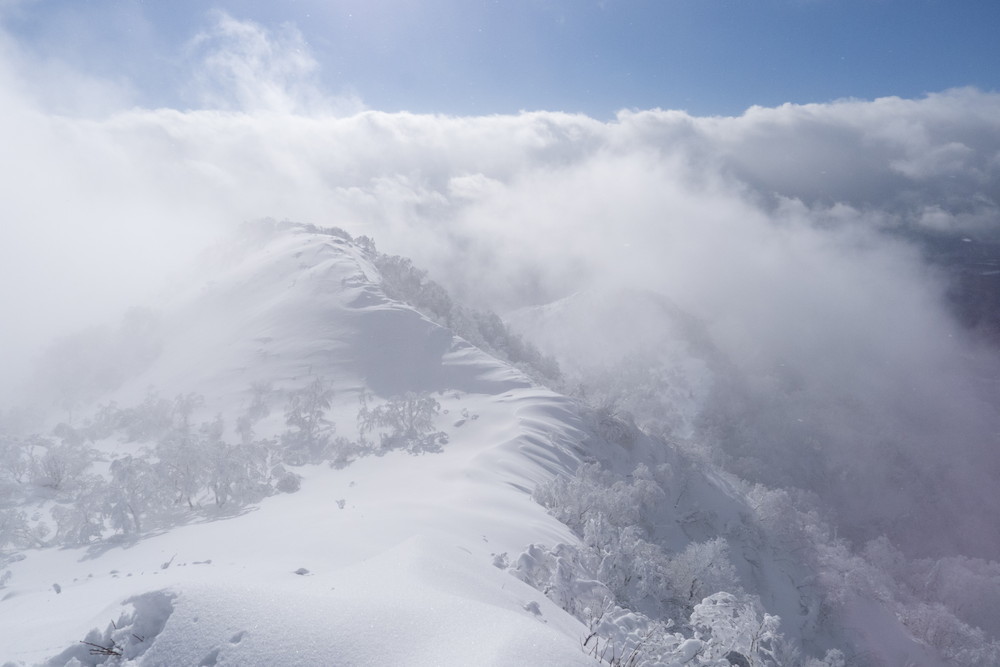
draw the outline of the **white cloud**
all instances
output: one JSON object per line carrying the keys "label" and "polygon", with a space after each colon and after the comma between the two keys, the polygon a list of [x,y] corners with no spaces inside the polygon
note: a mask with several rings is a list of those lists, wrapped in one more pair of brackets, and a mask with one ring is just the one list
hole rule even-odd
{"label": "white cloud", "polygon": [[[1000,130],[986,108],[1000,109],[998,96],[963,90],[915,101],[885,100],[752,110],[739,118],[696,118],[674,111],[630,112],[607,124],[582,116],[548,113],[463,118],[363,112],[343,117],[301,111],[316,108],[314,88],[297,84],[315,70],[293,33],[273,41],[260,27],[221,17],[218,42],[208,51],[209,71],[229,70],[242,111],[129,110],[96,121],[53,115],[23,91],[31,70],[5,68],[3,135],[8,150],[0,167],[13,194],[4,201],[6,248],[21,247],[7,275],[50,264],[46,257],[72,257],[59,266],[78,274],[72,284],[102,281],[94,296],[113,290],[114,278],[85,268],[134,264],[163,267],[163,245],[143,247],[146,236],[174,236],[265,215],[345,226],[374,236],[386,249],[411,254],[454,282],[490,296],[499,305],[516,305],[540,287],[559,295],[585,266],[587,273],[660,286],[677,299],[721,310],[730,294],[745,295],[729,311],[755,311],[786,276],[781,267],[799,264],[797,242],[815,237],[817,247],[831,249],[844,233],[869,234],[882,225],[987,226],[995,221]],[[915,153],[901,127],[917,127],[922,154]],[[851,261],[833,253],[849,275]],[[922,165],[900,171],[900,160]],[[128,246],[113,260],[111,247]],[[957,207],[951,192],[965,193]]]}
{"label": "white cloud", "polygon": [[323,114],[345,114],[359,111],[363,106],[356,96],[330,96],[321,89],[318,78],[319,66],[302,35],[295,26],[286,23],[275,33],[254,22],[238,20],[223,12],[214,12],[215,22],[209,29],[198,34],[188,45],[189,55],[195,63],[194,93],[201,108],[223,109],[252,112]]}

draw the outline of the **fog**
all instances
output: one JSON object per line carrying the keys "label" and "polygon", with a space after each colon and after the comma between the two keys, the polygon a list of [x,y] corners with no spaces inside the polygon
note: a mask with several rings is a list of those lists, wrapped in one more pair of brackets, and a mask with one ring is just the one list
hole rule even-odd
{"label": "fog", "polygon": [[[9,402],[47,340],[82,327],[115,320],[127,305],[146,303],[203,248],[246,220],[267,216],[338,227],[373,237],[381,250],[409,256],[462,299],[508,312],[596,288],[639,287],[660,294],[699,323],[734,374],[716,387],[714,416],[743,424],[728,436],[738,460],[754,442],[766,451],[740,470],[767,483],[817,484],[852,522],[871,512],[872,521],[856,535],[862,540],[909,511],[907,530],[920,528],[922,517],[906,508],[937,509],[932,526],[954,528],[930,551],[990,554],[1000,546],[986,519],[1000,509],[994,482],[1000,469],[996,391],[996,355],[979,337],[958,325],[945,300],[949,274],[926,261],[914,238],[932,235],[988,240],[1000,233],[1000,95],[967,89],[938,92],[916,100],[886,99],[750,109],[739,117],[695,118],[680,110],[623,111],[610,123],[556,111],[472,117],[380,113],[350,95],[331,95],[316,85],[316,64],[293,28],[279,35],[220,14],[214,26],[191,42],[190,110],[132,107],[127,84],[90,79],[65,63],[40,62],[25,55],[11,38],[0,35],[0,172],[0,240],[3,394]],[[821,461],[801,472],[788,462],[807,444]],[[594,320],[587,333],[604,342],[602,322]]]}

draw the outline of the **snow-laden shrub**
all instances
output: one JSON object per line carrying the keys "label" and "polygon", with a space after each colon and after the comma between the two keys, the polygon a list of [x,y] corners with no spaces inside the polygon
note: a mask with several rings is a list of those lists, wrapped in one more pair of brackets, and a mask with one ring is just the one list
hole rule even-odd
{"label": "snow-laden shrub", "polygon": [[31,523],[25,510],[9,509],[0,511],[0,553],[9,548],[27,548],[44,545],[44,539],[48,531],[44,524]]}
{"label": "snow-laden shrub", "polygon": [[522,581],[542,592],[560,607],[580,620],[584,620],[593,609],[602,609],[614,601],[614,594],[597,576],[598,561],[592,551],[571,545],[561,544],[551,548],[533,544],[528,546],[509,567],[508,571]]}
{"label": "snow-laden shrub", "polygon": [[114,434],[122,425],[122,416],[123,412],[115,401],[104,404],[100,404],[96,410],[86,421],[81,430],[84,436],[91,440],[99,440],[107,438]]}
{"label": "snow-laden shrub", "polygon": [[145,520],[149,515],[165,505],[163,498],[163,489],[153,464],[141,457],[126,456],[115,460],[110,464],[111,482],[108,487],[105,512],[113,528],[127,535],[137,535],[143,533]]}
{"label": "snow-laden shrub", "polygon": [[269,415],[271,410],[270,401],[275,392],[270,383],[262,382],[254,382],[250,386],[251,400],[243,413],[236,418],[236,430],[243,444],[248,445],[254,441],[254,428],[257,423]]}
{"label": "snow-laden shrub", "polygon": [[331,405],[334,391],[322,378],[316,378],[309,385],[290,393],[285,411],[285,422],[291,429],[282,436],[283,459],[294,466],[309,463],[318,463],[328,456],[332,437],[335,432],[335,425],[325,416]]}
{"label": "snow-laden shrub", "polygon": [[171,489],[175,504],[186,503],[189,508],[193,509],[197,502],[197,497],[207,481],[209,448],[214,439],[210,429],[205,429],[201,433],[193,432],[186,426],[172,430],[157,442],[155,450],[158,461],[155,467],[158,480]]}
{"label": "snow-laden shrub", "polygon": [[814,545],[830,541],[830,535],[825,525],[816,512],[811,510],[804,498],[795,496],[792,491],[784,489],[772,489],[756,483],[747,491],[746,498],[753,512],[756,523],[763,533],[761,537],[766,543],[790,552],[813,551]]}
{"label": "snow-laden shrub", "polygon": [[[657,514],[672,511],[664,485],[672,481],[671,469],[665,467],[654,472],[641,465],[628,477],[619,476],[594,464],[584,464],[573,475],[557,478],[538,487],[533,497],[581,537],[581,547],[560,545],[550,550],[534,546],[520,556],[510,570],[591,627],[593,642],[612,646],[615,655],[625,655],[618,649],[633,651],[639,644],[639,636],[606,619],[613,618],[644,619],[642,643],[645,656],[635,664],[669,664],[678,658],[694,664],[710,664],[738,656],[740,647],[754,655],[769,655],[777,650],[777,616],[755,617],[760,602],[742,592],[737,572],[730,559],[728,542],[722,536],[703,542],[691,542],[680,552],[672,553],[656,542]],[[686,628],[692,642],[680,648],[685,636],[665,631],[662,619],[685,618],[701,605],[702,610]],[[706,624],[711,602],[703,600],[740,600],[741,606],[734,607],[735,618],[721,616]],[[742,625],[760,620],[746,647],[735,640],[744,632]],[[603,610],[596,624],[592,616],[595,609]],[[729,648],[721,653],[716,649],[728,642]],[[701,637],[692,623],[701,622]],[[724,619],[728,625],[714,629]]]}
{"label": "snow-laden shrub", "polygon": [[40,486],[44,486],[57,490],[75,482],[91,463],[90,453],[84,447],[62,444],[48,446],[45,452],[37,461],[34,483]]}
{"label": "snow-laden shrub", "polygon": [[910,560],[884,536],[868,542],[863,551],[864,558],[874,567],[878,568],[886,585],[891,586],[893,595],[900,601],[915,600],[943,604],[959,619],[971,626],[980,628],[992,638],[1000,636],[1000,577],[1000,562],[959,556]]}
{"label": "snow-laden shrub", "polygon": [[692,542],[681,552],[670,558],[666,568],[665,577],[670,583],[675,593],[675,600],[690,612],[695,603],[719,591],[740,591],[739,577],[730,559],[729,546],[724,538],[719,537],[705,542]]}
{"label": "snow-laden shrub", "polygon": [[581,646],[586,653],[607,664],[639,665],[669,664],[664,659],[675,652],[686,639],[681,635],[667,631],[672,625],[660,622],[616,604],[614,592],[600,579],[601,560],[592,550],[564,544],[559,544],[552,548],[532,544],[514,560],[508,569],[511,574],[536,589],[587,626],[588,634],[581,638]]}
{"label": "snow-laden shrub", "polygon": [[[289,428],[283,436],[270,439],[254,439],[253,426],[267,413],[272,391],[269,385],[252,386],[253,400],[242,416],[248,419],[239,433],[241,444],[227,442],[222,417],[195,425],[195,416],[206,400],[193,392],[168,401],[152,390],[138,406],[122,409],[112,403],[99,407],[94,418],[80,429],[61,424],[55,432],[62,442],[35,434],[15,437],[6,430],[0,436],[0,510],[12,510],[3,516],[3,543],[7,549],[54,545],[77,546],[91,544],[115,533],[132,537],[190,520],[196,513],[225,511],[259,501],[275,492],[297,492],[302,479],[280,464],[318,463],[325,460],[342,467],[368,450],[343,438],[331,439],[334,426],[326,417],[332,392],[321,378],[291,394],[285,418]],[[106,476],[84,473],[101,455],[88,441],[99,432],[105,439],[118,433],[124,441],[140,441],[128,456],[118,455],[108,463]],[[22,508],[41,497],[51,502],[46,511],[25,512]]]}
{"label": "snow-laden shrub", "polygon": [[[275,492],[290,493],[299,490],[302,478],[284,466],[326,462],[342,468],[360,456],[400,448],[415,454],[439,450],[448,436],[434,428],[441,405],[426,393],[400,396],[369,409],[365,402],[358,420],[361,432],[378,437],[379,448],[333,436],[336,426],[328,419],[333,393],[328,382],[320,377],[289,394],[285,414],[288,431],[271,439],[256,439],[254,426],[269,413],[269,402],[276,392],[267,384],[251,386],[251,401],[237,422],[238,445],[225,441],[226,429],[221,415],[210,421],[195,423],[195,417],[206,402],[202,396],[189,392],[169,401],[151,389],[139,405],[122,409],[112,403],[99,407],[95,416],[79,429],[62,423],[55,432],[60,441],[38,435],[14,436],[7,427],[0,435],[0,510],[10,510],[2,517],[2,548],[16,549],[55,545],[84,546],[116,534],[133,537],[190,520],[200,513],[225,511],[259,501]],[[108,462],[106,475],[85,474],[89,465],[102,462],[100,452],[91,445],[95,433],[109,439],[117,433],[123,441],[139,441],[127,456],[117,455]],[[41,511],[25,512],[26,504],[43,498],[49,504]]]}
{"label": "snow-laden shrub", "polygon": [[988,640],[982,630],[963,623],[944,604],[919,602],[915,604],[901,606],[898,613],[901,621],[918,639],[937,650],[950,664],[962,667],[986,667],[1000,664],[1000,642]]}
{"label": "snow-laden shrub", "polygon": [[718,538],[702,543],[690,543],[682,552],[671,554],[653,538],[657,513],[667,511],[667,496],[661,482],[670,479],[670,469],[665,467],[656,475],[644,465],[639,465],[630,477],[623,478],[603,469],[597,464],[584,464],[571,476],[558,477],[536,488],[534,497],[558,519],[579,534],[595,558],[595,576],[605,583],[619,603],[652,613],[688,614],[693,605],[709,594],[724,590],[736,592],[741,590],[737,573],[729,558],[728,544],[724,538]]}
{"label": "snow-laden shrub", "polygon": [[419,453],[440,451],[441,445],[447,442],[447,436],[444,432],[435,430],[435,422],[440,410],[440,404],[427,393],[409,393],[391,398],[383,404],[369,408],[369,395],[362,393],[361,398],[361,407],[358,414],[358,426],[361,440],[366,442],[369,435],[377,435],[379,439],[379,451],[384,452],[395,449],[403,449],[411,453]]}
{"label": "snow-laden shrub", "polygon": [[654,513],[667,499],[661,481],[669,475],[669,468],[665,466],[654,472],[644,465],[639,465],[629,479],[622,479],[596,463],[581,465],[573,475],[558,477],[537,487],[533,495],[534,499],[549,510],[558,520],[581,534],[587,521],[600,514],[607,525],[621,528],[637,525],[649,527],[655,523]]}
{"label": "snow-laden shrub", "polygon": [[216,507],[222,507],[228,504],[242,505],[258,502],[268,495],[271,490],[267,482],[267,471],[268,455],[265,446],[259,443],[248,443],[237,445],[230,445],[219,438],[207,443],[206,457],[208,465],[206,479]]}
{"label": "snow-laden shrub", "polygon": [[448,293],[438,284],[428,279],[426,271],[414,267],[411,260],[405,257],[384,255],[376,252],[372,258],[382,277],[382,286],[386,296],[395,300],[410,304],[416,309],[426,313],[441,324],[447,324],[453,305]]}
{"label": "snow-laden shrub", "polygon": [[583,651],[605,664],[639,667],[666,666],[730,667],[736,665],[800,667],[845,667],[839,651],[830,651],[824,660],[802,659],[794,648],[786,643],[778,630],[781,619],[763,612],[757,599],[746,594],[716,593],[694,605],[690,613],[677,616],[679,622],[650,615],[621,604],[610,587],[601,578],[601,559],[589,548],[561,544],[551,548],[532,544],[509,565],[508,572],[536,589],[583,623],[588,631],[580,640]]}
{"label": "snow-laden shrub", "polygon": [[80,483],[77,492],[71,502],[55,505],[50,512],[56,524],[56,534],[52,541],[69,546],[77,546],[89,544],[102,538],[105,529],[106,501],[110,496],[107,482],[100,475],[87,475]]}
{"label": "snow-laden shrub", "polygon": [[22,484],[26,482],[30,473],[34,466],[33,446],[30,440],[9,435],[0,434],[0,482],[6,481],[17,484]]}
{"label": "snow-laden shrub", "polygon": [[117,413],[118,427],[124,430],[126,440],[130,442],[144,442],[153,441],[168,431],[174,424],[174,403],[162,397],[154,390],[150,390],[141,404],[131,408],[126,408]]}
{"label": "snow-laden shrub", "polygon": [[285,493],[294,493],[301,489],[301,476],[291,471],[286,471],[276,477],[275,487],[278,492]]}
{"label": "snow-laden shrub", "polygon": [[616,400],[610,399],[603,402],[593,411],[592,418],[593,426],[596,431],[605,441],[628,448],[632,445],[640,433],[631,414],[619,408]]}
{"label": "snow-laden shrub", "polygon": [[719,592],[707,597],[694,607],[690,617],[690,625],[694,629],[695,637],[703,642],[705,658],[725,658],[732,664],[740,664],[737,660],[741,659],[746,665],[779,666],[777,648],[783,639],[779,630],[780,618],[763,612],[756,600],[747,596],[738,596],[725,592]]}
{"label": "snow-laden shrub", "polygon": [[[13,508],[4,518],[4,544],[11,549],[48,545],[85,546],[115,533],[132,537],[190,520],[196,513],[225,511],[259,501],[276,491],[290,493],[299,490],[302,478],[282,466],[325,462],[342,467],[372,450],[363,444],[332,436],[336,427],[327,417],[333,393],[327,382],[320,377],[289,395],[284,417],[289,430],[273,439],[255,439],[254,426],[269,413],[269,402],[276,392],[268,384],[251,385],[251,400],[237,426],[240,444],[227,443],[222,416],[196,425],[195,416],[205,403],[203,396],[188,392],[168,401],[152,389],[138,406],[123,408],[111,403],[99,407],[94,418],[78,429],[62,423],[55,432],[62,442],[38,435],[14,436],[6,429],[0,436],[0,509]],[[424,395],[399,398],[373,411],[386,447],[404,447],[412,452],[438,450],[446,435],[430,428],[439,409],[437,402]],[[84,474],[88,466],[100,459],[99,451],[87,445],[97,433],[107,439],[117,433],[123,440],[140,442],[127,456],[118,455],[108,463],[107,476]],[[52,502],[47,511],[28,513],[19,507],[40,497]],[[51,540],[43,539],[54,530]]]}

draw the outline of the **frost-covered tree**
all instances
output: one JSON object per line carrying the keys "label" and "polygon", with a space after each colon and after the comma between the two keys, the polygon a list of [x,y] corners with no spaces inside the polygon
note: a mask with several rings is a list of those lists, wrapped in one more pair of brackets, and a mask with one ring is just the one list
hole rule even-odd
{"label": "frost-covered tree", "polygon": [[134,442],[152,441],[168,431],[174,426],[175,406],[174,402],[161,397],[155,390],[150,389],[140,405],[122,410],[119,416],[119,425],[125,432],[126,441]]}
{"label": "frost-covered tree", "polygon": [[[596,571],[599,565],[597,556],[590,550],[573,545],[559,544],[551,548],[533,544],[525,549],[508,568],[515,577],[540,591],[563,609],[580,620],[584,620],[595,610],[603,609],[614,600],[614,594],[605,583],[599,580]],[[507,563],[501,559],[501,567]]]}
{"label": "frost-covered tree", "polygon": [[174,399],[172,414],[177,428],[184,431],[189,431],[191,427],[191,417],[198,408],[204,405],[204,396],[195,393],[179,394]]}
{"label": "frost-covered tree", "polygon": [[644,465],[637,466],[632,475],[625,479],[594,464],[582,465],[574,475],[559,477],[537,487],[534,497],[556,517],[580,535],[597,559],[594,575],[607,585],[617,601],[632,608],[660,614],[688,614],[696,603],[709,594],[721,591],[741,592],[738,574],[730,561],[726,539],[718,538],[701,543],[690,543],[681,553],[671,554],[654,539],[657,516],[668,509],[665,487],[672,481],[672,469],[665,465],[654,472]]}
{"label": "frost-covered tree", "polygon": [[599,561],[595,574],[613,593],[616,601],[627,607],[657,614],[662,613],[669,598],[672,584],[668,576],[669,557],[663,548],[647,540],[642,530],[637,526],[618,527],[609,525],[601,514],[596,514],[585,524],[583,538]]}
{"label": "frost-covered tree", "polygon": [[36,536],[24,510],[9,509],[0,511],[0,552],[10,547],[27,547],[38,546],[40,540]]}
{"label": "frost-covered tree", "polygon": [[270,400],[274,392],[271,383],[263,382],[256,382],[251,384],[250,390],[251,394],[251,400],[245,411],[236,418],[236,430],[243,444],[250,444],[254,438],[254,426],[261,420],[267,417],[270,413]]}
{"label": "frost-covered tree", "polygon": [[747,667],[770,666],[779,667],[777,649],[783,638],[779,630],[780,618],[761,611],[753,599],[734,595],[726,592],[719,592],[708,597],[694,607],[690,619],[696,637],[703,642],[705,657],[713,659],[720,658],[726,659],[732,664],[740,664],[740,659]]}
{"label": "frost-covered tree", "polygon": [[146,516],[159,507],[162,501],[162,490],[154,468],[150,462],[140,457],[127,456],[111,461],[110,468],[111,478],[106,499],[106,512],[112,527],[124,534],[131,535],[141,534],[145,527],[144,523]]}
{"label": "frost-covered tree", "polygon": [[229,445],[219,438],[206,442],[208,469],[207,483],[217,507],[222,507],[229,503],[240,505],[259,501],[271,491],[267,481],[268,452],[262,445],[256,443],[236,445]]}
{"label": "frost-covered tree", "polygon": [[[619,528],[637,525],[648,531],[656,522],[656,515],[667,499],[664,489],[671,475],[670,466],[662,466],[654,471],[642,464],[636,467],[631,476],[627,479],[605,470],[598,463],[589,463],[579,467],[573,475],[558,477],[537,487],[534,493],[535,500],[547,508],[555,517],[578,533],[583,533],[585,525],[597,515],[602,515],[607,526]],[[591,531],[597,540],[602,531]]]}
{"label": "frost-covered tree", "polygon": [[92,440],[98,440],[110,437],[114,432],[122,426],[122,410],[120,410],[116,402],[112,401],[105,404],[100,404],[94,414],[86,421],[82,431],[85,436]]}
{"label": "frost-covered tree", "polygon": [[44,453],[36,461],[33,483],[56,490],[60,490],[77,479],[91,463],[91,452],[81,445],[63,444],[55,444],[48,441]]}
{"label": "frost-covered tree", "polygon": [[398,301],[409,303],[419,310],[427,313],[442,324],[448,324],[448,319],[452,309],[452,302],[446,291],[438,284],[428,279],[426,271],[415,268],[408,258],[397,256],[391,256],[375,253],[375,263],[382,277],[382,286],[387,296]]}
{"label": "frost-covered tree", "polygon": [[363,394],[361,399],[362,405],[358,418],[359,430],[363,441],[370,434],[378,430],[381,450],[404,449],[412,453],[439,451],[442,444],[448,440],[445,432],[435,431],[435,421],[440,411],[440,404],[427,393],[414,393],[410,392],[390,399],[385,403],[372,408],[368,407],[368,397]]}
{"label": "frost-covered tree", "polygon": [[104,478],[98,475],[88,475],[80,481],[79,488],[71,502],[54,506],[51,513],[57,528],[54,541],[71,546],[85,545],[102,538],[104,530],[104,521],[110,489]]}
{"label": "frost-covered tree", "polygon": [[156,467],[159,475],[163,482],[172,489],[176,503],[184,502],[193,510],[199,492],[204,488],[208,472],[208,463],[206,442],[213,440],[221,426],[221,419],[215,423],[205,423],[196,433],[187,427],[186,420],[181,425],[175,428],[157,442],[155,450],[158,460]]}
{"label": "frost-covered tree", "polygon": [[936,649],[949,664],[964,667],[976,667],[1000,664],[1000,642],[988,639],[982,630],[962,622],[944,604],[920,602],[901,606],[898,613],[901,621],[920,641]]}
{"label": "frost-covered tree", "polygon": [[290,393],[285,411],[285,422],[291,429],[282,436],[285,461],[293,465],[321,462],[327,455],[336,426],[325,416],[330,409],[334,391],[322,378],[316,378],[309,385]]}
{"label": "frost-covered tree", "polygon": [[689,611],[700,601],[713,593],[724,592],[736,593],[741,590],[738,575],[730,559],[728,542],[723,538],[719,537],[705,542],[693,542],[687,545],[683,551],[670,558],[666,575],[674,592],[675,600],[683,608]]}
{"label": "frost-covered tree", "polygon": [[0,434],[0,479],[5,478],[9,481],[18,484],[23,484],[28,480],[30,472],[34,469],[35,463],[32,444],[30,440],[9,435]]}

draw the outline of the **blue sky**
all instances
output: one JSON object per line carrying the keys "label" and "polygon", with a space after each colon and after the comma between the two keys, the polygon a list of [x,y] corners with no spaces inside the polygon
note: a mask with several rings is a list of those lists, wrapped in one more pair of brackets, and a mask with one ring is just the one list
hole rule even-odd
{"label": "blue sky", "polygon": [[196,106],[185,85],[190,76],[192,39],[213,24],[213,9],[277,32],[298,29],[318,67],[319,83],[332,94],[347,92],[357,95],[368,108],[467,115],[539,110],[582,112],[605,119],[621,108],[675,108],[699,115],[734,115],[752,105],[821,102],[847,97],[867,99],[892,95],[911,98],[961,85],[1000,90],[1000,2],[989,0],[528,0],[506,2],[473,0],[293,0],[282,2],[251,0],[10,0],[1,4],[4,28],[32,56],[59,61],[129,88],[136,105],[182,108]]}

